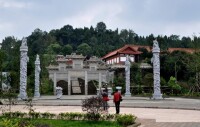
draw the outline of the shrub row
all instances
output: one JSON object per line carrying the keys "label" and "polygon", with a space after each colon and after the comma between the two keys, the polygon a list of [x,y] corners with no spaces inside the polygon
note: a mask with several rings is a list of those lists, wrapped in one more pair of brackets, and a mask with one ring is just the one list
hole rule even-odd
{"label": "shrub row", "polygon": [[136,118],[134,115],[130,114],[129,115],[125,114],[116,115],[114,114],[102,114],[82,113],[62,113],[58,114],[58,115],[46,112],[45,113],[33,112],[29,113],[17,112],[7,112],[2,114],[3,116],[4,117],[9,118],[7,117],[14,118],[23,118],[40,119],[54,119],[71,120],[82,120],[103,121],[115,121],[121,125],[125,126],[133,124],[135,122]]}

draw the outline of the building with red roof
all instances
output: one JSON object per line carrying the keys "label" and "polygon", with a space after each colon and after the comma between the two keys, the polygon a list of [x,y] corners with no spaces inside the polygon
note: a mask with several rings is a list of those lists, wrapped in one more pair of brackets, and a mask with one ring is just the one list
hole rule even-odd
{"label": "building with red roof", "polygon": [[145,49],[150,52],[152,48],[151,46],[147,46],[135,45],[126,45],[124,46],[123,47],[118,49],[111,52],[110,52],[104,56],[103,55],[102,60],[106,62],[107,64],[112,65],[116,65],[121,66],[119,65],[124,65],[124,63],[126,60],[126,55],[129,55],[131,63],[132,62],[137,62],[139,59],[139,55],[143,53],[142,52],[138,50],[141,48],[145,48]]}

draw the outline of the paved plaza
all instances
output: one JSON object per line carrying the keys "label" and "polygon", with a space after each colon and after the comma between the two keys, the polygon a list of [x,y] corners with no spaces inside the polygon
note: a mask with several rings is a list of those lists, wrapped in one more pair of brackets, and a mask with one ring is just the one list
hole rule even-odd
{"label": "paved plaza", "polygon": [[[200,100],[196,99],[174,98],[167,98],[163,100],[150,100],[149,98],[145,97],[124,97],[124,99],[121,104],[121,109],[120,113],[133,114],[138,117],[137,121],[142,123],[143,124],[139,127],[200,127]],[[82,112],[81,105],[81,100],[91,96],[64,96],[60,99],[56,99],[56,97],[54,96],[42,96],[39,100],[35,100],[33,101],[34,107],[38,112],[50,112],[54,113],[67,112]],[[19,102],[18,105],[14,106],[13,111],[27,111],[26,109],[22,108],[25,105],[21,105],[25,102]],[[109,101],[110,106],[109,113],[115,113],[115,109],[112,100]]]}

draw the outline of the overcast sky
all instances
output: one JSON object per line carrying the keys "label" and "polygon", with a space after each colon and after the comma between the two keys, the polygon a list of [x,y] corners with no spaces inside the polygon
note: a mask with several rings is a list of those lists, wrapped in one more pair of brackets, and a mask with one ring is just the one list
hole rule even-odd
{"label": "overcast sky", "polygon": [[98,22],[103,21],[106,25],[108,29],[116,30],[116,28],[123,29],[131,29],[139,35],[146,36],[152,33],[157,36],[158,35],[169,35],[174,34],[182,36],[191,36],[195,33],[199,37],[200,29],[200,0],[0,0],[0,43],[7,36],[14,36],[20,39],[29,35],[37,28],[48,32],[53,29],[59,29],[65,25],[69,24],[76,28],[82,28],[91,26],[95,27]]}

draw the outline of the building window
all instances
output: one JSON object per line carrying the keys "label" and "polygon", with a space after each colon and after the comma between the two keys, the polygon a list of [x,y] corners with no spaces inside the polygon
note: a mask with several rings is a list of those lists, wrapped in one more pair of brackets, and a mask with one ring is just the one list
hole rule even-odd
{"label": "building window", "polygon": [[120,57],[120,61],[122,61],[122,62],[126,61],[126,57]]}

